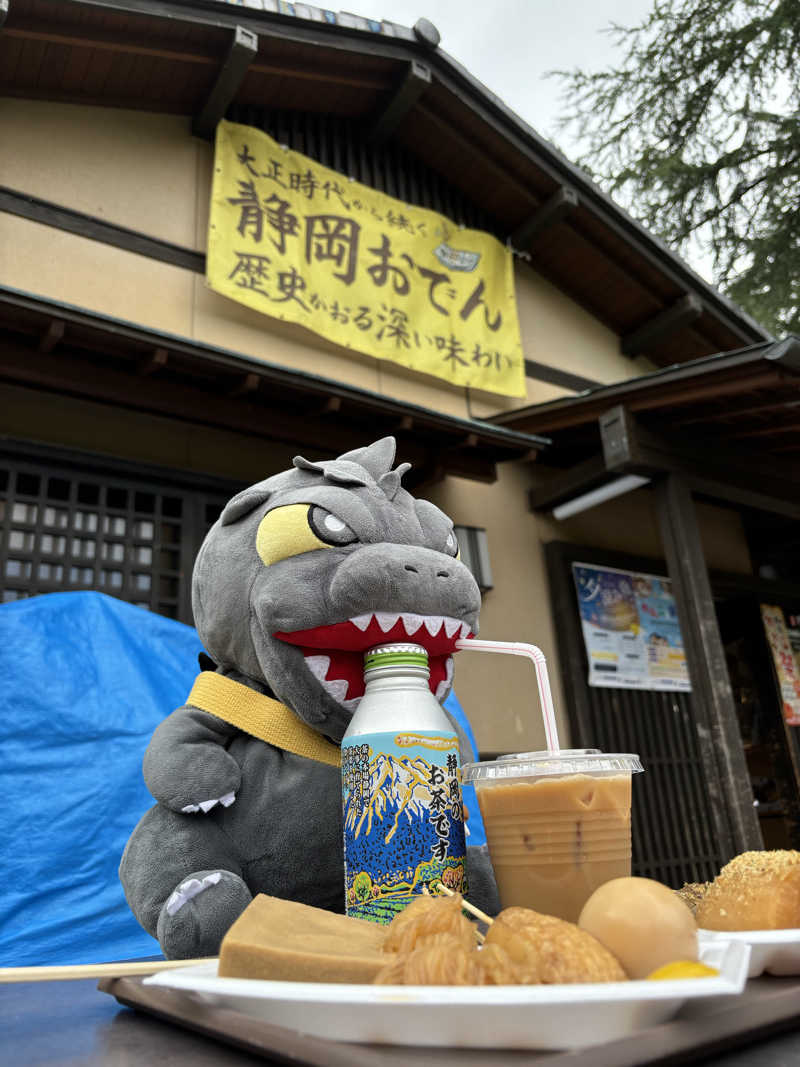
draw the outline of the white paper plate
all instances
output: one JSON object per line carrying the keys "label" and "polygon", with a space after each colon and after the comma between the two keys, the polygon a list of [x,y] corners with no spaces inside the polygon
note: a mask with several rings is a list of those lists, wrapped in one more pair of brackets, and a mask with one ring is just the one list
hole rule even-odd
{"label": "white paper plate", "polygon": [[800,929],[746,931],[711,931],[702,929],[698,930],[699,944],[704,947],[725,942],[741,943],[750,945],[751,949],[748,977],[755,977],[765,972],[779,976],[784,976],[800,974]]}
{"label": "white paper plate", "polygon": [[720,970],[720,976],[693,979],[594,984],[486,987],[390,986],[280,982],[216,977],[216,963],[161,972],[146,979],[144,983],[185,991],[198,998],[306,1034],[342,1041],[424,1046],[556,1049],[587,1046],[607,1042],[669,1019],[689,1000],[741,993],[746,981],[750,951],[748,943],[715,941],[704,946],[700,958]]}

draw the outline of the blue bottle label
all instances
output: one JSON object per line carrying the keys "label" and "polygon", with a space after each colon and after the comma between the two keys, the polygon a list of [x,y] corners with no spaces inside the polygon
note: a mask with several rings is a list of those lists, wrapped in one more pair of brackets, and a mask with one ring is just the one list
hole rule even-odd
{"label": "blue bottle label", "polygon": [[416,730],[372,733],[345,740],[342,745],[342,777],[346,907],[347,915],[388,924],[424,887],[440,881],[453,890],[465,892],[465,842],[457,735],[435,731]]}

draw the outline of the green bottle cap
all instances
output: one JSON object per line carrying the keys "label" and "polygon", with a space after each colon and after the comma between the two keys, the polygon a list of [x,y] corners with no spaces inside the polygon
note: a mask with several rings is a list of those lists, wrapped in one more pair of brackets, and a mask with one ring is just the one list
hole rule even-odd
{"label": "green bottle cap", "polygon": [[365,671],[381,667],[388,667],[404,666],[428,669],[428,653],[424,647],[416,644],[407,643],[393,643],[377,646],[368,650],[364,656],[364,667]]}

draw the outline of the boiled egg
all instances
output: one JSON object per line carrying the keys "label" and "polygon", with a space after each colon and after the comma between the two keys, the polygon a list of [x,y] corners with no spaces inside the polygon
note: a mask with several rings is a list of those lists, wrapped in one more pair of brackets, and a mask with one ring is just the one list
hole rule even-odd
{"label": "boiled egg", "polygon": [[693,914],[684,902],[668,887],[654,880],[637,877],[623,877],[608,881],[596,889],[584,906],[579,917],[578,925],[597,939],[618,959],[631,979],[643,979],[662,966],[674,960],[693,961],[698,960],[697,927]]}

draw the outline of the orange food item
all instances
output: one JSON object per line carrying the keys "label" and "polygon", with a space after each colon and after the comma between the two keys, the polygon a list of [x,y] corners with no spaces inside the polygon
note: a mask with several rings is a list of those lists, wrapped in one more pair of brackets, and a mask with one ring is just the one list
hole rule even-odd
{"label": "orange food item", "polygon": [[474,949],[477,943],[476,927],[462,912],[462,895],[456,893],[452,896],[434,896],[422,895],[415,897],[409,905],[392,920],[388,927],[383,947],[383,952],[409,953],[428,938],[438,934],[448,933],[466,950]]}
{"label": "orange food item", "polygon": [[746,851],[727,863],[707,889],[697,906],[695,916],[699,927],[711,930],[731,931],[736,930],[773,930],[800,927],[800,852],[792,850]]}
{"label": "orange food item", "polygon": [[502,910],[487,931],[485,946],[500,946],[513,962],[519,975],[518,982],[551,984],[623,981],[628,978],[620,963],[595,937],[570,922],[519,907]]}
{"label": "orange food item", "polygon": [[718,969],[696,961],[679,960],[668,963],[660,967],[647,976],[647,980],[668,980],[701,977],[714,977],[720,974]]}
{"label": "orange food item", "polygon": [[520,968],[500,944],[490,943],[483,946],[478,954],[478,961],[480,984],[488,985],[538,984],[538,968]]}
{"label": "orange food item", "polygon": [[480,985],[480,973],[478,965],[479,954],[473,944],[466,948],[459,938],[450,933],[441,932],[429,935],[420,941],[410,952],[393,954],[388,962],[375,978],[375,984],[430,985]]}

